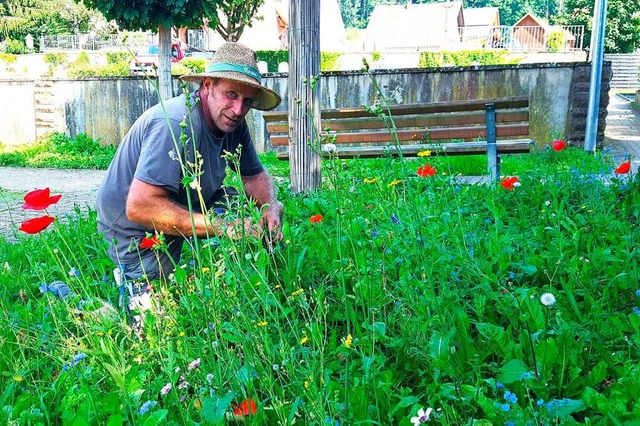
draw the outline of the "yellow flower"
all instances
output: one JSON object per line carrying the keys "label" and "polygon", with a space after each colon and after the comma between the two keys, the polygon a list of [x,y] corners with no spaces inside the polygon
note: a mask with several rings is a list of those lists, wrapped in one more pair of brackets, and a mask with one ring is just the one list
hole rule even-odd
{"label": "yellow flower", "polygon": [[297,290],[291,294],[292,296],[293,297],[294,297],[304,292],[304,289],[301,289]]}
{"label": "yellow flower", "polygon": [[300,340],[300,344],[303,345],[309,341],[307,340],[309,340],[307,336],[305,336]]}
{"label": "yellow flower", "polygon": [[348,334],[344,340],[344,344],[346,348],[350,348],[351,345],[353,341],[353,338],[351,334]]}
{"label": "yellow flower", "polygon": [[392,187],[396,186],[402,182],[402,180],[395,180],[391,182],[388,185],[388,187]]}
{"label": "yellow flower", "polygon": [[309,382],[307,381],[304,382],[304,387],[307,388],[309,387]]}
{"label": "yellow flower", "polygon": [[417,156],[420,157],[427,157],[431,155],[431,151],[429,150],[425,150],[417,153]]}
{"label": "yellow flower", "polygon": [[13,377],[16,382],[20,382],[23,381],[23,377],[21,376],[15,376]]}
{"label": "yellow flower", "polygon": [[202,408],[202,403],[200,399],[196,399],[194,402],[194,406],[197,410],[201,410]]}
{"label": "yellow flower", "polygon": [[98,331],[96,334],[96,335],[101,337],[105,335],[106,334],[102,331]]}
{"label": "yellow flower", "polygon": [[377,182],[378,179],[376,178],[364,178],[364,183],[371,184]]}
{"label": "yellow flower", "polygon": [[269,323],[266,321],[260,321],[262,322],[258,322],[257,325],[259,327],[263,327],[267,325]]}
{"label": "yellow flower", "polygon": [[206,273],[210,271],[210,268],[206,267],[204,267],[201,269],[202,273]]}

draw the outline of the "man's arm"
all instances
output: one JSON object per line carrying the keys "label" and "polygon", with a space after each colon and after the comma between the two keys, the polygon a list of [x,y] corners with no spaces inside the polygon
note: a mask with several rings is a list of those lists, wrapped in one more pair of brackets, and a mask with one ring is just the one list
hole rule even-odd
{"label": "man's arm", "polygon": [[[173,202],[169,197],[169,191],[161,187],[149,184],[134,177],[127,197],[126,210],[127,217],[130,221],[138,223],[146,227],[169,235],[186,236],[194,236],[191,214],[188,210]],[[209,223],[208,228],[204,214],[193,212],[193,223],[197,235],[201,237],[219,235],[223,233],[222,223]]]}
{"label": "man's arm", "polygon": [[242,181],[246,194],[255,201],[258,207],[268,204],[268,208],[264,211],[262,216],[261,225],[266,225],[272,236],[278,241],[282,239],[282,234],[280,230],[283,211],[283,205],[278,201],[272,179],[266,171],[263,171],[253,176],[243,176]]}

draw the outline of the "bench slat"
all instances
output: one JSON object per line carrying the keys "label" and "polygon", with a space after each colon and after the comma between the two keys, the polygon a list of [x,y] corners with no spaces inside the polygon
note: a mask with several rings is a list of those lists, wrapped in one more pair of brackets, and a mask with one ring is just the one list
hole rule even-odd
{"label": "bench slat", "polygon": [[[435,141],[458,139],[469,141],[474,139],[486,137],[486,128],[483,126],[471,126],[467,127],[457,127],[431,128],[427,131],[421,130],[398,130],[396,134],[400,142],[410,142],[415,143],[422,140]],[[357,143],[389,143],[393,142],[393,136],[386,129],[377,131],[369,131],[345,133],[339,133],[329,132],[331,138],[331,142],[338,144]],[[523,123],[519,124],[509,124],[496,126],[496,135],[503,138],[507,137],[528,136],[529,132],[529,127],[528,123]],[[281,134],[270,136],[271,146],[285,146],[289,144],[289,138],[288,134]]]}
{"label": "bench slat", "polygon": [[[426,127],[430,127],[462,125],[480,125],[484,126],[486,122],[484,111],[469,113],[462,113],[454,115],[437,115],[426,116],[422,115],[408,116],[394,116],[394,121],[397,128],[410,128],[423,129]],[[377,117],[366,118],[322,120],[321,126],[324,131],[327,127],[332,131],[350,131],[370,129],[386,129],[386,123]],[[499,123],[507,123],[528,122],[529,116],[527,111],[514,110],[516,111],[504,111],[496,114],[496,121]],[[276,121],[267,123],[267,130],[270,134],[285,133],[289,132],[288,121]]]}
{"label": "bench slat", "polygon": [[[477,141],[475,142],[449,143],[443,144],[421,144],[403,145],[399,147],[404,157],[417,157],[419,152],[427,151],[431,151],[431,156],[444,155],[471,155],[486,154],[487,150],[487,141]],[[328,158],[378,158],[388,156],[398,156],[397,147],[388,145],[386,146],[359,146],[339,147],[335,153],[323,152],[323,157]],[[508,154],[529,153],[531,148],[534,143],[532,139],[523,139],[521,140],[503,140],[496,143],[498,154]],[[289,150],[276,153],[277,159],[284,160],[289,160]]]}
{"label": "bench slat", "polygon": [[[506,98],[455,101],[441,102],[435,102],[424,104],[392,105],[390,108],[392,116],[408,114],[428,114],[479,111],[484,111],[486,103],[494,103],[497,111],[504,109],[527,108],[529,101],[527,97],[512,97]],[[323,119],[340,118],[371,117],[374,116],[362,107],[356,107],[352,108],[326,109],[321,112]],[[262,113],[265,122],[284,121],[288,119],[288,111],[266,111]]]}

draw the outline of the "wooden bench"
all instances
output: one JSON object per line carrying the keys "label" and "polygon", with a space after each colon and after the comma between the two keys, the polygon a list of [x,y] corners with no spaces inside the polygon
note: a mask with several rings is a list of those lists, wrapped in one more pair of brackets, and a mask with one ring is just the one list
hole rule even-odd
{"label": "wooden bench", "polygon": [[[389,130],[390,120],[384,120],[361,107],[321,110],[321,140],[337,145],[335,150],[317,150],[326,158],[370,158],[392,156],[415,157],[421,152],[430,151],[430,155],[487,155],[489,173],[494,180],[499,179],[499,154],[529,153],[533,142],[529,137],[529,100],[524,97],[459,101],[404,105],[394,105],[390,107],[391,116],[396,128],[395,132]],[[284,111],[263,112],[271,145],[277,152],[277,159],[289,160],[289,134],[288,113]]]}

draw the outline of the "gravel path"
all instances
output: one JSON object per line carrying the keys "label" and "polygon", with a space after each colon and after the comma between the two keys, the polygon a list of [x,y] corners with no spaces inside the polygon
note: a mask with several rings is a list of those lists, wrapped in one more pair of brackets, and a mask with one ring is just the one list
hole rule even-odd
{"label": "gravel path", "polygon": [[0,167],[0,235],[11,238],[24,220],[42,215],[42,212],[21,209],[23,202],[22,198],[27,192],[37,189],[50,188],[52,194],[63,194],[59,202],[48,209],[49,214],[58,218],[63,219],[66,214],[73,212],[76,207],[84,211],[90,208],[95,210],[95,194],[106,172],[93,170],[67,170]]}

